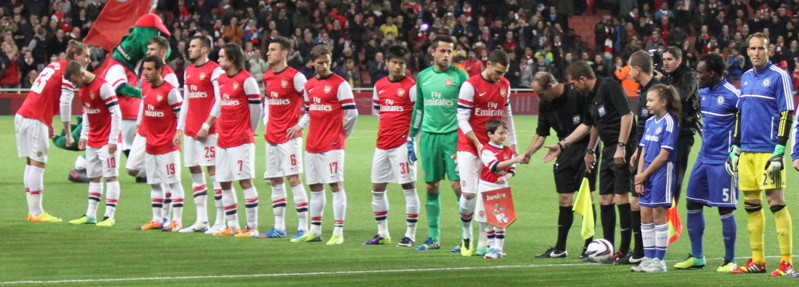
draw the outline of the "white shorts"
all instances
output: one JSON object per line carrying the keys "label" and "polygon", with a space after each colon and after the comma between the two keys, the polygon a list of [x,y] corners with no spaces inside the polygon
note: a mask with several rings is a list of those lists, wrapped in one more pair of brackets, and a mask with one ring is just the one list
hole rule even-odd
{"label": "white shorts", "polygon": [[117,177],[119,174],[119,160],[121,151],[118,148],[112,156],[108,152],[108,145],[98,148],[86,147],[86,163],[87,177],[91,179],[92,178],[105,177],[103,178]]}
{"label": "white shorts", "polygon": [[145,153],[145,166],[148,184],[164,184],[179,183],[181,178],[181,168],[179,164],[180,152],[178,151],[173,151],[168,153],[156,155]]}
{"label": "white shorts", "polygon": [[15,115],[14,121],[15,125],[15,130],[18,155],[21,158],[29,158],[35,161],[46,163],[49,149],[49,129],[45,124],[40,121],[24,117],[20,115]]}
{"label": "white shorts", "polygon": [[305,156],[305,164],[307,169],[306,174],[306,180],[307,184],[328,184],[340,182],[343,182],[344,157],[346,153],[341,149],[337,149],[321,153],[307,153]]}
{"label": "white shorts", "polygon": [[264,176],[265,179],[276,178],[299,174],[303,172],[302,165],[302,138],[298,137],[281,144],[273,145],[266,143],[265,147],[266,169]]}
{"label": "white shorts", "polygon": [[372,183],[391,183],[406,184],[416,181],[416,164],[408,162],[408,150],[405,145],[387,150],[376,148],[373,158],[371,173],[371,179]]}
{"label": "white shorts", "polygon": [[134,141],[134,137],[139,136],[136,132],[136,120],[129,120],[123,119],[121,122],[121,131],[123,140],[120,146],[122,150],[130,150],[135,146]]}
{"label": "white shorts", "polygon": [[202,166],[206,167],[215,165],[215,156],[217,140],[217,134],[209,134],[206,139],[202,141],[190,136],[184,136],[183,150],[184,166],[189,167],[198,166]]}
{"label": "white shorts", "polygon": [[457,151],[457,166],[460,177],[461,191],[464,193],[475,194],[478,189],[478,184],[482,168],[482,163],[480,158],[470,152],[462,151]]}
{"label": "white shorts", "polygon": [[484,206],[482,193],[491,191],[502,188],[508,187],[508,183],[500,184],[492,183],[485,181],[480,180],[478,185],[478,189],[480,193],[476,196],[477,200],[476,202],[474,220],[480,223],[487,223],[487,218]]}
{"label": "white shorts", "polygon": [[224,148],[216,147],[216,154],[215,163],[216,169],[216,180],[219,182],[230,182],[255,178],[254,177],[255,171],[255,145],[251,143],[229,148]]}
{"label": "white shorts", "polygon": [[146,138],[136,134],[129,152],[126,164],[126,169],[131,170],[144,171],[145,167]]}

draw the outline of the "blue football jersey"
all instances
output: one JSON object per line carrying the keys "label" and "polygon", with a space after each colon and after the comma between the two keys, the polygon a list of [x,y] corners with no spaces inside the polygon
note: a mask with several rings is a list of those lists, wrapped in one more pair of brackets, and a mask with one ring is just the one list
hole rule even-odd
{"label": "blue football jersey", "polygon": [[672,163],[676,162],[677,153],[675,150],[679,133],[679,127],[676,120],[670,113],[666,113],[663,117],[652,116],[647,120],[644,132],[639,145],[644,151],[644,170],[656,159],[662,149],[671,151],[667,161]]}
{"label": "blue football jersey", "polygon": [[720,164],[725,162],[729,154],[729,149],[732,143],[733,132],[735,127],[736,115],[740,91],[723,78],[721,82],[713,87],[708,87],[700,89],[700,95],[701,113],[704,121],[702,131],[702,143],[701,148],[697,157],[697,161],[713,164]]}
{"label": "blue football jersey", "polygon": [[[780,113],[786,111],[794,111],[791,78],[785,71],[769,62],[763,70],[756,72],[751,69],[744,73],[741,79],[741,93],[737,108],[740,110],[740,125],[741,151],[748,152],[772,153],[777,142],[777,137],[780,127]],[[783,134],[788,135],[788,131]]]}

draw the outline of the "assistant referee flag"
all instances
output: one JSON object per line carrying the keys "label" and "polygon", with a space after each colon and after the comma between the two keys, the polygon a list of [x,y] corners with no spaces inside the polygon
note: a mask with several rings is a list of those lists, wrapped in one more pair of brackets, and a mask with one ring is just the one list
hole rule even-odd
{"label": "assistant referee flag", "polygon": [[572,210],[579,214],[583,217],[582,223],[581,236],[585,239],[593,237],[595,232],[594,219],[594,214],[592,208],[592,203],[590,187],[588,178],[584,177],[581,184],[580,188],[576,197],[575,203]]}

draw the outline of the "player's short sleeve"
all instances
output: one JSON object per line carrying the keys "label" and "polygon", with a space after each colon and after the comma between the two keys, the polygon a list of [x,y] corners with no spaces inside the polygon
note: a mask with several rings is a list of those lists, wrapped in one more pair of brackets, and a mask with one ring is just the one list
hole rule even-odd
{"label": "player's short sleeve", "polygon": [[303,73],[297,72],[294,76],[293,80],[293,84],[296,91],[301,95],[304,90],[305,84],[307,80]]}
{"label": "player's short sleeve", "polygon": [[105,79],[114,89],[118,88],[121,84],[127,83],[127,74],[125,70],[122,65],[111,65],[108,69],[105,75]]}
{"label": "player's short sleeve", "polygon": [[339,85],[337,92],[337,98],[341,104],[342,109],[356,109],[354,97],[352,90],[348,82],[342,81]]}
{"label": "player's short sleeve", "polygon": [[462,84],[460,88],[458,99],[458,109],[472,109],[473,107],[474,97],[475,91],[474,87],[471,83],[467,81]]}
{"label": "player's short sleeve", "polygon": [[[592,100],[591,96],[587,93],[583,94],[578,93],[577,96],[580,100],[582,105],[582,124],[590,126],[595,126],[594,120],[591,109],[592,105]],[[572,93],[576,93],[574,90]]]}
{"label": "player's short sleeve", "polygon": [[256,95],[260,97],[260,93],[257,82],[254,78],[250,76],[245,79],[243,83],[243,87],[245,95],[249,97],[253,95]]}
{"label": "player's short sleeve", "polygon": [[174,88],[169,91],[168,98],[168,103],[173,109],[175,108],[179,108],[182,103],[182,98],[180,94],[176,88]]}
{"label": "player's short sleeve", "polygon": [[411,102],[415,103],[417,99],[417,89],[415,83],[409,90],[409,98],[410,102]]}
{"label": "player's short sleeve", "polygon": [[164,78],[165,81],[171,84],[175,87],[180,87],[180,85],[177,77],[175,73],[174,72],[166,75]]}
{"label": "player's short sleeve", "polygon": [[114,102],[118,100],[117,99],[114,91],[112,87],[109,83],[103,83],[105,84],[101,85],[100,92],[101,99],[103,99],[107,106],[108,105],[112,103],[110,102]]}
{"label": "player's short sleeve", "polygon": [[660,148],[666,150],[673,151],[677,144],[677,139],[679,132],[678,128],[677,123],[673,117],[669,115],[667,115],[664,120],[666,121],[662,132],[661,139]]}
{"label": "player's short sleeve", "polygon": [[489,169],[490,170],[495,170],[494,167],[499,163],[498,161],[497,154],[493,151],[489,149],[484,148],[481,153],[480,158],[482,163],[484,167]]}

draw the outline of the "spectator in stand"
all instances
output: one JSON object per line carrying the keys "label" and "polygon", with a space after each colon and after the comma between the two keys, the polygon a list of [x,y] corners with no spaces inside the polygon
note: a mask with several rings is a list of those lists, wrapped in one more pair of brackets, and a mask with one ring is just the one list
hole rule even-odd
{"label": "spectator in stand", "polygon": [[475,51],[469,51],[467,60],[463,64],[466,73],[471,77],[480,74],[485,67],[482,61],[478,59]]}
{"label": "spectator in stand", "polygon": [[394,24],[394,18],[392,15],[388,15],[385,20],[386,22],[379,27],[382,37],[387,37],[388,34],[391,33],[395,36],[399,34],[399,30],[398,26]]}
{"label": "spectator in stand", "polygon": [[383,52],[377,52],[373,61],[372,60],[369,64],[368,72],[371,79],[371,85],[373,86],[379,80],[388,75],[388,70],[384,58]]}
{"label": "spectator in stand", "polygon": [[744,70],[744,65],[746,62],[746,58],[743,57],[738,49],[732,49],[732,54],[727,59],[727,78],[732,82],[736,82],[740,80]]}
{"label": "spectator in stand", "polygon": [[656,28],[657,29],[653,29],[652,34],[644,40],[644,49],[647,50],[658,49],[661,47],[667,46],[665,42],[662,38],[660,32],[660,30]]}
{"label": "spectator in stand", "polygon": [[223,33],[226,43],[237,43],[241,46],[244,39],[244,30],[242,26],[238,21],[238,17],[231,17],[229,21],[229,25],[224,27],[224,31]]}

